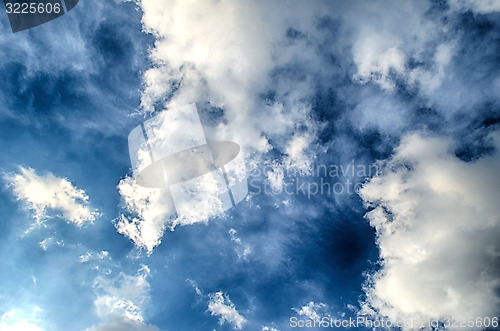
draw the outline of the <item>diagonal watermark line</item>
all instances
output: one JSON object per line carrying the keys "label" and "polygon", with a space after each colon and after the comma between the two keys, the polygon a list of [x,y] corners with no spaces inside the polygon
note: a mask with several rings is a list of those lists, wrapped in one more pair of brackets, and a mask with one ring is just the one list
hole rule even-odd
{"label": "diagonal watermark line", "polygon": [[66,5],[65,0],[61,0],[63,9],[65,14],[66,13],[68,12],[67,9]]}

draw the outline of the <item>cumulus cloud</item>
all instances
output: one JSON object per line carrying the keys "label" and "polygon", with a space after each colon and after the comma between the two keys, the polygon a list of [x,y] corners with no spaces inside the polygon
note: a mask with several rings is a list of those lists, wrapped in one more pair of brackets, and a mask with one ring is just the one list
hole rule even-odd
{"label": "cumulus cloud", "polygon": [[4,179],[12,190],[17,199],[25,203],[27,207],[33,211],[36,222],[40,223],[47,218],[60,217],[81,227],[84,223],[94,221],[99,214],[96,210],[89,207],[89,198],[84,190],[76,188],[68,179],[57,177],[50,172],[44,175],[38,175],[34,169],[21,167],[19,174],[8,174],[4,176]]}
{"label": "cumulus cloud", "polygon": [[[311,77],[320,70],[320,64],[314,65],[317,55],[313,49],[304,49],[287,42],[287,32],[293,22],[299,22],[297,28],[311,28],[314,22],[314,16],[321,13],[321,5],[313,8],[294,1],[292,5],[301,9],[300,15],[294,11],[282,12],[282,4],[265,2],[237,3],[229,1],[207,1],[202,4],[189,1],[174,1],[167,4],[149,0],[140,1],[143,12],[144,29],[154,34],[157,40],[150,56],[155,66],[144,73],[145,87],[141,106],[147,111],[151,111],[156,103],[167,99],[167,106],[173,107],[195,102],[210,101],[212,105],[224,108],[224,116],[245,148],[250,147],[263,153],[273,147],[287,148],[289,138],[288,131],[302,122],[308,130],[314,131],[310,115],[310,107],[305,99],[310,97],[313,92]],[[292,90],[289,85],[290,79],[274,82],[272,77],[273,71],[283,66],[298,62],[302,65],[315,66],[309,76],[308,69],[304,71],[307,77],[299,79]],[[260,97],[271,88],[276,88],[279,95],[276,101],[263,102]],[[272,147],[269,141],[269,137],[278,138]]]}
{"label": "cumulus cloud", "polygon": [[[214,140],[226,140],[238,142],[248,162],[256,167],[262,154],[276,148],[282,155],[280,162],[285,166],[307,170],[315,153],[308,148],[317,139],[318,129],[317,122],[311,114],[311,99],[314,94],[315,75],[325,72],[320,57],[313,48],[305,47],[308,41],[290,36],[289,28],[295,24],[297,29],[311,30],[311,34],[322,34],[314,29],[316,17],[321,14],[323,5],[318,2],[318,7],[306,6],[298,1],[292,4],[301,10],[283,13],[282,4],[266,2],[246,3],[237,3],[229,1],[208,1],[201,3],[189,1],[175,1],[168,3],[145,0],[139,2],[142,9],[144,30],[153,34],[157,38],[150,55],[153,67],[146,71],[143,77],[145,86],[142,96],[142,112],[147,115],[165,108],[173,108],[196,102],[203,103],[209,102],[211,108],[223,109],[223,119],[212,131]],[[167,194],[149,191],[141,191],[130,182],[126,181],[119,185],[122,196],[132,217],[120,217],[117,223],[119,232],[129,237],[140,247],[144,247],[150,252],[160,241],[165,228],[172,224],[163,205],[168,199]],[[188,209],[193,215],[173,220],[173,226],[191,224],[200,219],[199,214],[217,208],[215,198],[209,207]],[[287,70],[287,66],[299,66],[304,74],[297,78]],[[206,196],[215,196],[210,187],[198,185],[197,190],[207,190]],[[273,98],[262,98],[268,93],[276,94]],[[300,127],[293,136],[288,133]],[[140,198],[126,192],[137,192]]]}
{"label": "cumulus cloud", "polygon": [[427,321],[432,318],[451,318],[461,322],[469,316],[482,317],[498,316],[500,309],[500,299],[498,293],[500,286],[500,207],[498,203],[500,199],[500,131],[490,135],[490,141],[496,148],[495,152],[472,162],[464,162],[452,154],[453,144],[447,139],[414,134],[404,137],[392,157],[384,163],[382,174],[374,178],[361,189],[360,194],[367,205],[374,208],[366,215],[376,232],[380,253],[382,269],[373,275],[366,288],[367,300],[363,311],[387,316],[394,321],[404,322],[411,320]]}
{"label": "cumulus cloud", "polygon": [[[180,106],[194,102],[206,102],[223,109],[224,123],[218,127],[219,138],[241,142],[246,154],[247,162],[258,166],[262,154],[273,150],[277,152],[276,159],[284,167],[307,171],[316,157],[315,145],[319,133],[325,124],[315,119],[313,105],[319,90],[331,88],[333,79],[349,74],[354,82],[375,84],[386,90],[394,90],[398,79],[429,93],[440,87],[448,63],[452,57],[453,43],[442,39],[437,31],[445,33],[450,28],[426,14],[430,8],[429,2],[411,2],[389,1],[382,6],[378,3],[348,3],[337,1],[317,1],[310,7],[299,1],[277,2],[257,1],[250,3],[226,1],[206,1],[202,4],[186,1],[159,2],[152,0],[143,0],[139,2],[143,12],[143,29],[154,35],[157,40],[150,54],[153,67],[146,71],[143,78],[145,87],[142,96],[142,111],[146,113]],[[366,127],[375,118],[375,127],[394,133],[408,124],[408,116],[402,108],[384,101],[381,96],[373,96],[374,101],[382,106],[369,106],[370,102],[360,105],[350,119],[361,127]],[[344,63],[346,68],[354,64],[355,73],[340,68]],[[409,69],[409,61],[425,64]],[[402,122],[395,125],[388,124],[387,118]],[[370,117],[357,124],[360,115]],[[389,16],[391,20],[377,19],[380,15]],[[359,103],[357,93],[351,102]]]}
{"label": "cumulus cloud", "polygon": [[[443,42],[435,31],[446,30],[444,26],[426,16],[426,12],[429,8],[429,2],[421,1],[388,1],[381,7],[378,3],[362,4],[354,4],[346,10],[345,16],[350,18],[346,28],[353,30],[353,38],[341,42],[352,43],[353,51],[353,60],[358,70],[353,77],[354,81],[362,83],[375,83],[388,92],[394,92],[398,78],[408,79],[413,71],[407,65],[409,60],[425,61],[429,66],[424,71],[427,76],[432,77],[437,74],[432,66],[433,61],[426,52],[431,52]],[[391,19],[377,19],[382,16]]]}
{"label": "cumulus cloud", "polygon": [[[284,185],[284,174],[290,167],[306,173],[321,156],[318,151],[320,145],[332,138],[326,145],[340,140],[332,131],[353,127],[356,133],[370,131],[398,137],[416,122],[425,122],[427,114],[422,114],[422,109],[429,112],[433,122],[421,126],[440,126],[442,113],[453,115],[464,106],[463,99],[471,100],[470,105],[481,103],[483,90],[491,97],[495,97],[500,77],[491,84],[470,84],[468,77],[459,77],[464,67],[456,63],[458,58],[469,60],[468,56],[456,56],[467,43],[458,28],[457,6],[450,0],[451,9],[431,1],[398,1],[374,2],[316,1],[312,6],[299,1],[256,1],[249,3],[226,1],[205,1],[201,4],[188,1],[163,2],[151,0],[140,0],[139,4],[143,12],[143,29],[155,37],[155,43],[150,53],[152,65],[143,75],[144,88],[139,112],[145,116],[194,102],[206,102],[221,111],[223,119],[215,131],[218,139],[237,141],[242,145],[249,170],[272,163],[274,171],[267,173],[267,180],[276,191]],[[191,223],[174,220],[164,204],[171,199],[165,191],[142,190],[127,179],[119,186],[129,214],[122,214],[116,223],[118,231],[151,253],[161,241],[164,231],[173,225]],[[356,151],[357,140],[349,135],[348,140],[336,153],[336,162],[347,154],[358,159],[363,152]],[[495,6],[484,3],[475,10],[493,10]],[[390,142],[383,140],[383,144],[372,149],[374,153],[384,149]],[[480,107],[471,107],[467,117],[473,117]],[[319,101],[323,94],[330,96],[323,105]],[[334,119],[329,124],[316,114]],[[492,70],[479,69],[478,75]],[[363,135],[363,143],[372,138]],[[454,124],[441,130],[455,129]],[[478,81],[492,81],[481,76]],[[268,199],[269,204],[276,204],[276,200]],[[292,198],[292,205],[301,203]],[[477,61],[478,66],[489,61]]]}
{"label": "cumulus cloud", "polygon": [[214,316],[220,316],[219,323],[222,325],[227,322],[233,325],[234,329],[241,329],[248,321],[238,312],[228,296],[223,294],[222,292],[217,292],[209,294],[210,300],[208,306],[208,311]]}
{"label": "cumulus cloud", "polygon": [[100,276],[95,279],[94,286],[97,296],[94,302],[95,311],[97,316],[104,321],[99,326],[86,329],[95,331],[122,330],[159,330],[155,327],[144,323],[143,311],[149,299],[150,283],[146,280],[149,274],[149,270],[147,266],[143,266],[136,275],[128,275],[121,272],[116,278],[104,278]]}

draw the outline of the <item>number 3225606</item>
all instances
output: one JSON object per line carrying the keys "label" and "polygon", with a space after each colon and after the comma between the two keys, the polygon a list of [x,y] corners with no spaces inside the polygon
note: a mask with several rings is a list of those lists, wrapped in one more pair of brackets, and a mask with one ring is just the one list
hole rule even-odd
{"label": "number 3225606", "polygon": [[17,3],[6,3],[6,11],[8,15],[12,13],[17,14],[39,14],[48,13],[46,14],[56,13],[56,14],[61,12],[61,4],[59,3],[51,4],[53,3],[21,3],[23,4]]}

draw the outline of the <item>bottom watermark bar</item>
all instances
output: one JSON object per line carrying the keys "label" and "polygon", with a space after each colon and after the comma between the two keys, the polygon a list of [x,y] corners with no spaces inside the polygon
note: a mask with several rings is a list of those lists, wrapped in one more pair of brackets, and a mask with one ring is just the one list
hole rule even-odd
{"label": "bottom watermark bar", "polygon": [[308,319],[306,320],[295,317],[290,317],[290,327],[295,328],[357,328],[361,327],[370,328],[429,328],[433,329],[440,328],[489,328],[497,328],[499,325],[499,317],[470,317],[460,320],[454,319],[450,317],[444,317],[432,319],[426,321],[416,320],[403,321],[393,322],[389,319],[377,318],[374,319],[369,316],[361,316],[336,319],[326,316],[320,319]]}

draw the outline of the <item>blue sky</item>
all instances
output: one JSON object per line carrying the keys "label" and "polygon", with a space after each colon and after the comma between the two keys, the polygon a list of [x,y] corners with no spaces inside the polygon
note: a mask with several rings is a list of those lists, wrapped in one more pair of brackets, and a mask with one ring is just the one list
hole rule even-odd
{"label": "blue sky", "polygon": [[[482,320],[498,318],[500,311],[500,211],[498,206],[500,178],[500,70],[500,7],[496,1],[275,1],[105,1],[82,0],[72,11],[48,23],[13,34],[5,10],[0,10],[0,212],[0,331],[221,330],[294,330],[292,321],[345,320],[361,316],[397,322],[409,329],[408,321],[464,322],[471,316]],[[134,181],[127,136],[137,125],[165,111],[196,102],[199,114],[215,139],[239,143],[249,183],[249,195],[232,209],[217,214],[215,204],[193,209],[190,219],[168,214],[166,189],[143,189]],[[166,123],[167,132],[176,123]]]}

